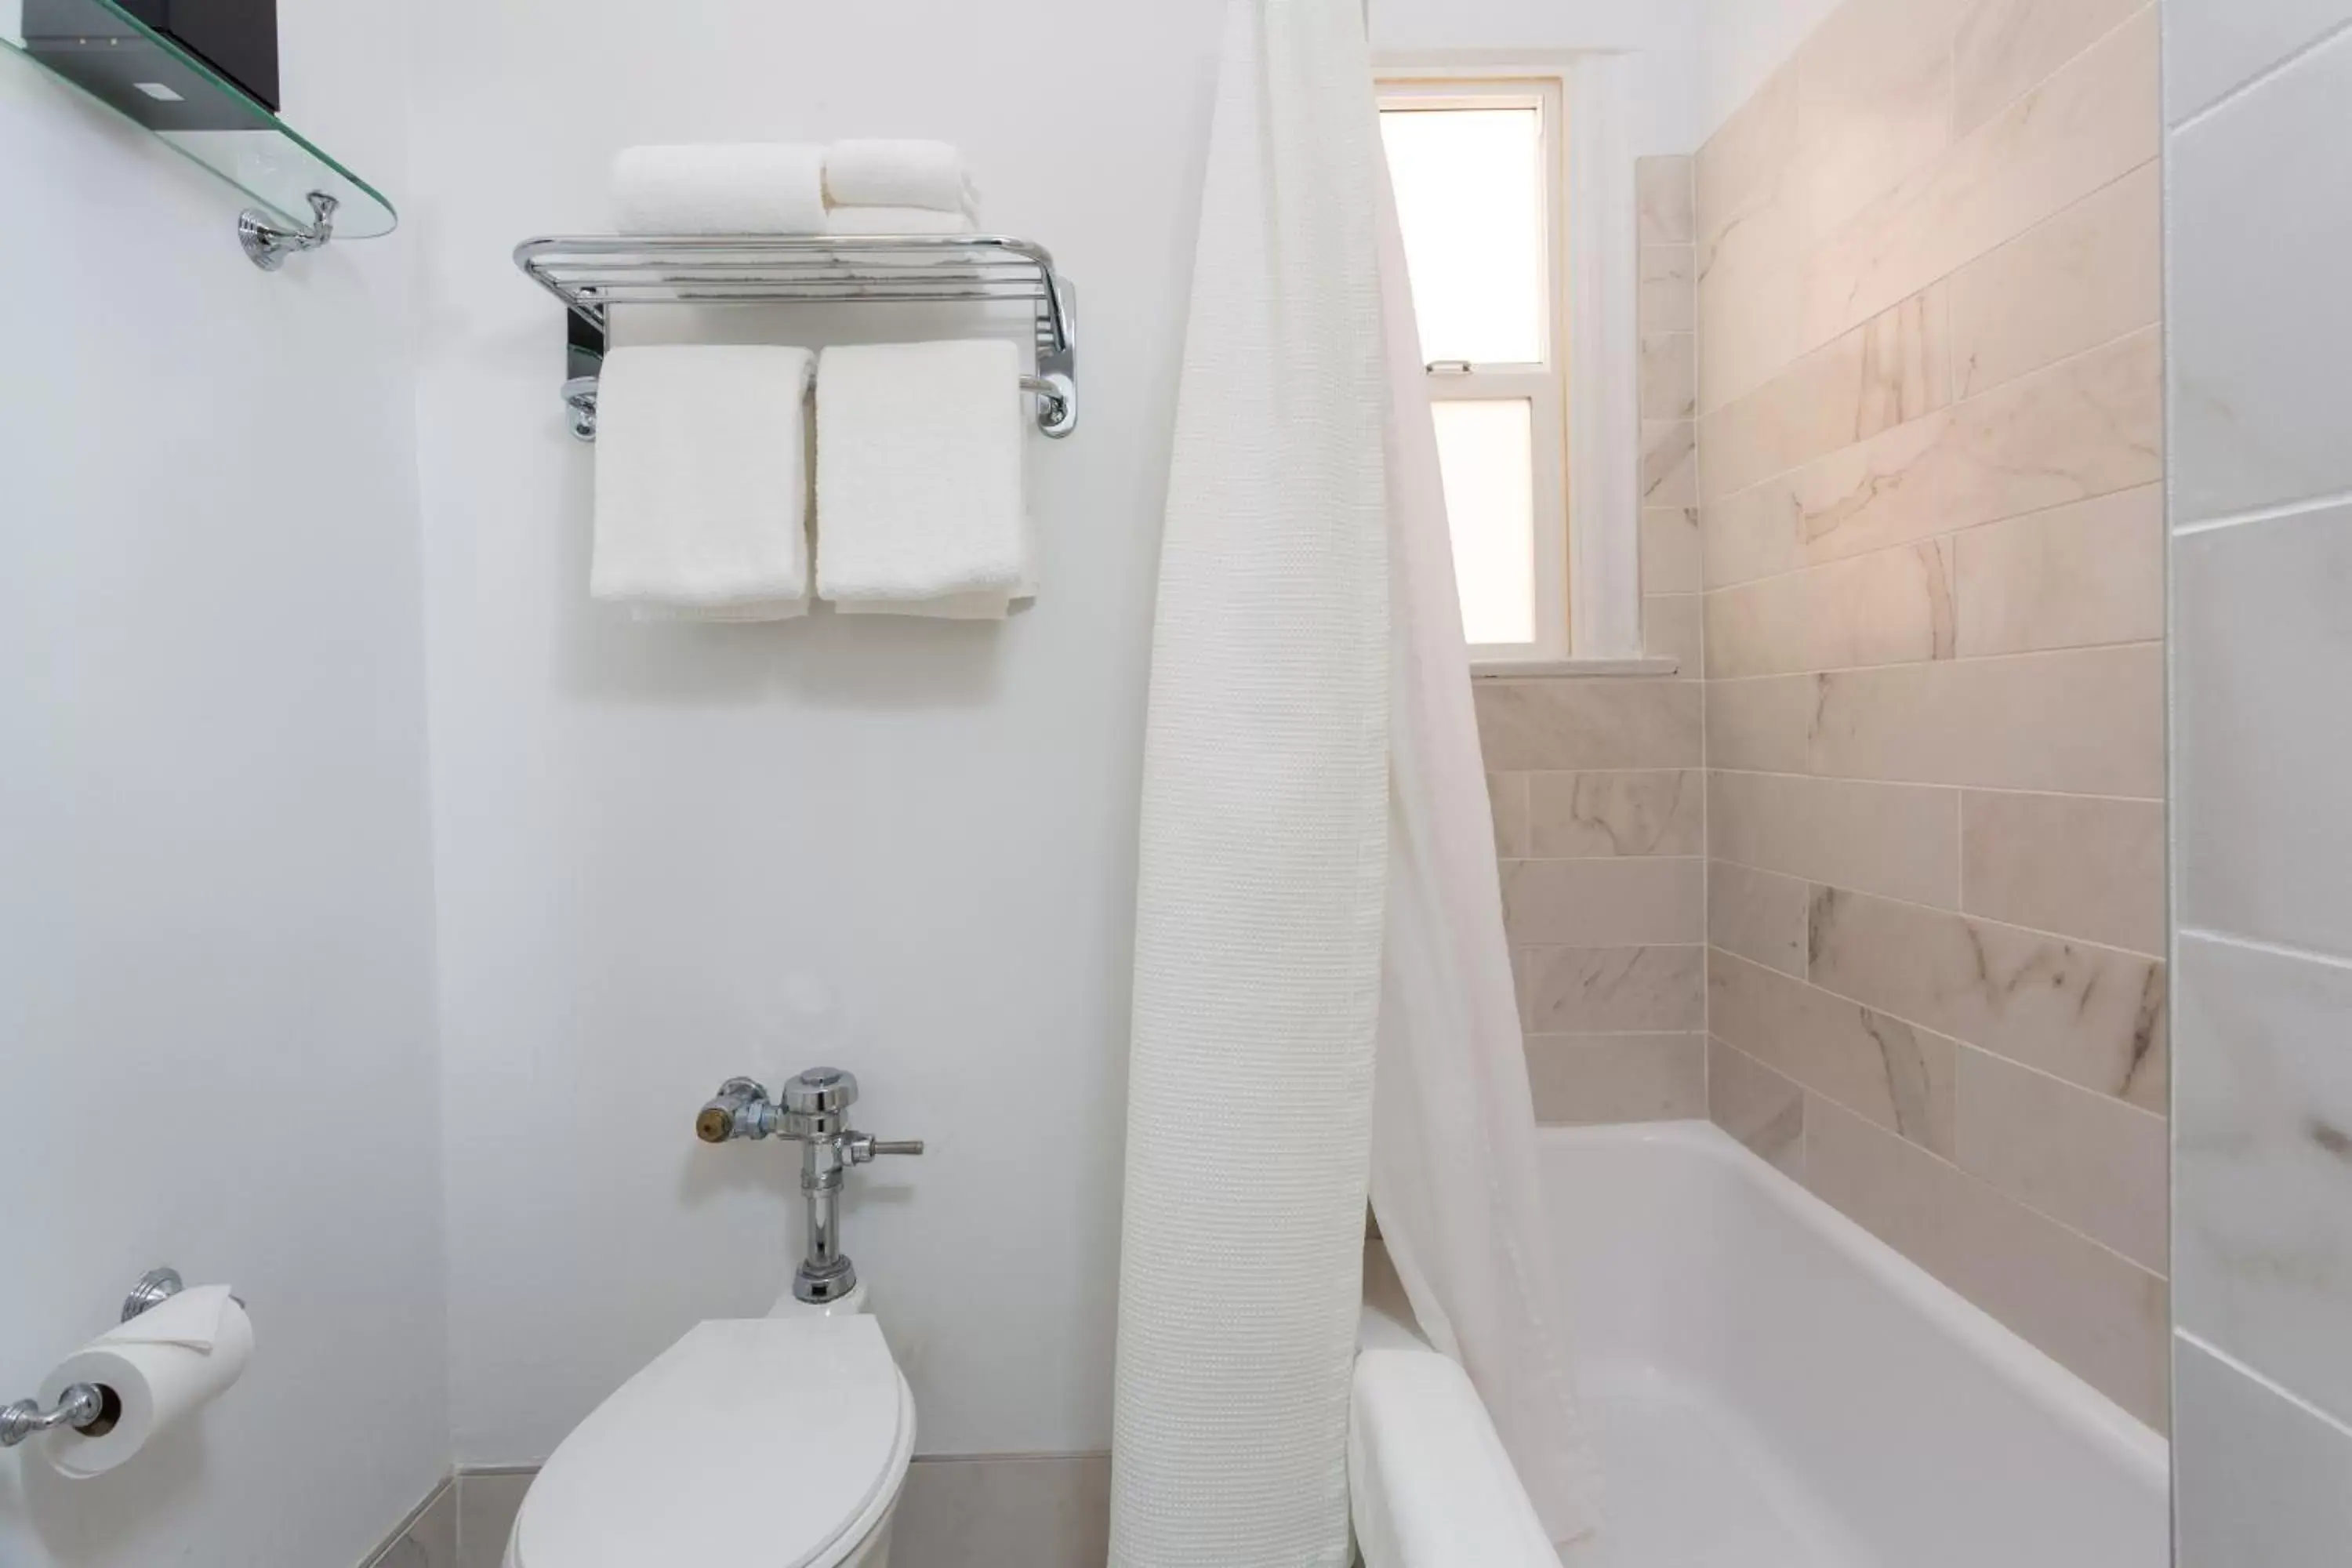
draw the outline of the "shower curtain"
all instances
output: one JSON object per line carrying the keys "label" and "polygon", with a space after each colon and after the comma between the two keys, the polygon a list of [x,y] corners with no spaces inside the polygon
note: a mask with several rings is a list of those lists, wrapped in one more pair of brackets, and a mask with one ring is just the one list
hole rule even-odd
{"label": "shower curtain", "polygon": [[1346,1434],[1368,1194],[1425,1332],[1468,1370],[1556,1540],[1591,1528],[1591,1490],[1557,1324],[1536,1184],[1533,1139],[1435,452],[1376,118],[1360,0],[1230,0],[1167,500],[1146,747],[1114,1437],[1112,1568],[1344,1568],[1349,1557]]}

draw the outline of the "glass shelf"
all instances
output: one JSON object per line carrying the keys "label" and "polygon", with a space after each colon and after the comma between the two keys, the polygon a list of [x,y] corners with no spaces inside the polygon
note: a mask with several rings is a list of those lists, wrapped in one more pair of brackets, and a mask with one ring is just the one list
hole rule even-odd
{"label": "glass shelf", "polygon": [[334,237],[362,239],[389,234],[398,221],[393,205],[191,53],[149,28],[108,0],[0,0],[0,41],[139,124],[255,200],[273,223],[299,233],[314,223],[313,192],[332,198]]}

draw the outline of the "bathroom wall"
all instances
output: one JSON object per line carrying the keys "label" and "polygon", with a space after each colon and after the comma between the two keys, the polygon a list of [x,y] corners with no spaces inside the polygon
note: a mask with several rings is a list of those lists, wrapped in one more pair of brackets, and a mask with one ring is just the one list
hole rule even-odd
{"label": "bathroom wall", "polygon": [[1668,672],[1478,679],[1474,688],[1495,818],[1507,931],[1513,948],[1530,1081],[1539,1121],[1558,1125],[1705,1116],[1706,805],[1701,718],[1702,597],[1695,449],[1696,306],[1691,158],[1671,154],[1638,160],[1640,386],[1643,444],[1641,574],[1644,648]]}
{"label": "bathroom wall", "polygon": [[2352,851],[2343,807],[2352,753],[2341,715],[2352,658],[2352,461],[2339,388],[2352,335],[2343,300],[2340,260],[2352,238],[2352,152],[2342,109],[2352,88],[2352,7],[2338,0],[2166,0],[2171,411],[2177,1041],[2175,1272],[2178,1328],[2174,1426],[2179,1560],[2184,1568],[2275,1568],[2340,1560],[2352,1529],[2352,1354],[2343,1327],[2352,1317],[2352,1084],[2345,1046],[2352,1017]]}
{"label": "bathroom wall", "polygon": [[[457,1455],[467,1465],[535,1462],[600,1399],[698,1318],[762,1310],[786,1284],[800,1232],[789,1151],[694,1144],[691,1113],[723,1078],[837,1061],[863,1077],[866,1127],[931,1141],[922,1160],[859,1172],[845,1231],[915,1385],[924,1454],[1080,1453],[1108,1446],[1139,749],[1158,532],[1220,18],[1220,0],[1139,8],[1046,3],[783,10],[742,0],[690,0],[653,28],[616,0],[476,5],[420,6],[418,173],[426,289],[418,409],[431,641]],[[508,261],[526,236],[604,227],[604,173],[614,150],[637,141],[858,134],[943,135],[967,149],[993,227],[1042,239],[1077,282],[1083,427],[1067,444],[1034,443],[1030,468],[1046,584],[1034,609],[1001,626],[816,617],[785,627],[642,626],[584,598],[592,458],[562,428],[560,317]],[[1607,42],[1577,16],[1500,1],[1444,9],[1385,0],[1373,16],[1381,48],[1563,48]],[[773,319],[685,330],[819,331]]]}
{"label": "bathroom wall", "polygon": [[[0,1205],[0,1403],[32,1394],[58,1358],[114,1321],[126,1289],[153,1265],[233,1283],[250,1303],[259,1345],[246,1378],[194,1424],[101,1480],[65,1483],[28,1448],[0,1456],[0,1559],[15,1568],[146,1568],[158,1563],[350,1566],[364,1559],[446,1470],[448,1444],[419,594],[405,312],[412,259],[406,238],[334,246],[268,277],[236,245],[236,194],[13,54],[0,53],[0,201],[11,242],[0,249],[6,345],[0,389],[0,730],[7,738],[0,798],[0,1106],[5,1106],[8,1194]],[[393,0],[284,0],[288,113],[368,177],[405,192],[402,5]]]}
{"label": "bathroom wall", "polygon": [[2138,0],[1845,0],[1705,145],[1697,159],[1699,490],[1704,541],[1711,1110],[1718,1121],[2148,1423],[2165,1420],[2167,1324],[2163,563],[2157,14]]}

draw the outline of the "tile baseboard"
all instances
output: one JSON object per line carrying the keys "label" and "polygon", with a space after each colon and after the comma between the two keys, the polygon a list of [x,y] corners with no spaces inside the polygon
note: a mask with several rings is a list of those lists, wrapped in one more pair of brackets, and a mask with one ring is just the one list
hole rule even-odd
{"label": "tile baseboard", "polygon": [[[918,1457],[911,1467],[893,1531],[891,1568],[1099,1568],[1108,1551],[1109,1455],[1084,1454]],[[524,1495],[538,1467],[471,1468],[440,1482],[364,1568],[499,1568]]]}

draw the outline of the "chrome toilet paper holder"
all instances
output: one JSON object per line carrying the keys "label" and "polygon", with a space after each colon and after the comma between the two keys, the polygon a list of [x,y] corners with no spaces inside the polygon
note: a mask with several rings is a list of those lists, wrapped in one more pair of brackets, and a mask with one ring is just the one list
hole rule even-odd
{"label": "chrome toilet paper holder", "polygon": [[[110,1389],[93,1384],[75,1384],[63,1391],[57,1407],[44,1411],[36,1399],[23,1399],[0,1408],[0,1448],[13,1447],[42,1433],[68,1426],[92,1437],[110,1430],[121,1413],[121,1398]],[[184,1280],[175,1269],[166,1267],[150,1270],[138,1280],[122,1303],[120,1321],[128,1322],[178,1295],[184,1288]]]}

